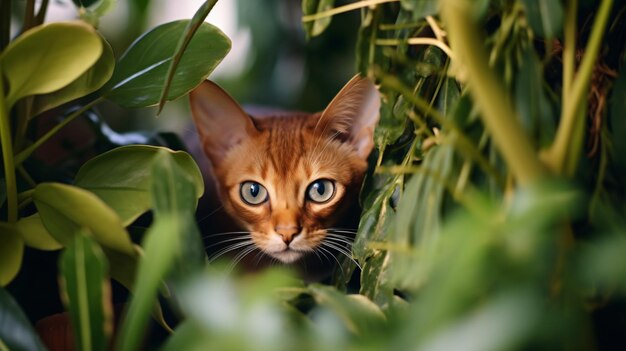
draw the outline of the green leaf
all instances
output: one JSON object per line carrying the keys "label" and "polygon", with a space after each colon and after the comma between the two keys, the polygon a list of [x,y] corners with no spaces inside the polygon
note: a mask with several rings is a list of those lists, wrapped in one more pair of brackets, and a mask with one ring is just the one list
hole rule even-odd
{"label": "green leaf", "polygon": [[115,63],[115,58],[111,46],[104,38],[100,37],[102,44],[103,51],[97,62],[88,70],[70,84],[61,89],[51,93],[42,95],[37,95],[34,100],[33,107],[32,116],[36,116],[40,113],[51,109],[65,103],[84,96],[93,92],[100,88],[110,79],[114,69]]}
{"label": "green leaf", "polygon": [[95,240],[103,246],[128,255],[134,255],[134,250],[128,234],[116,213],[94,194],[78,187],[57,183],[41,183],[35,189],[33,199],[40,214],[44,226],[55,239],[65,246],[69,245],[80,228],[86,228],[92,233]]}
{"label": "green leaf", "polygon": [[207,0],[200,6],[189,23],[187,25],[183,34],[180,38],[176,47],[175,54],[170,62],[167,72],[166,78],[159,98],[159,114],[166,102],[173,78],[182,57],[193,37],[217,2],[217,0]]}
{"label": "green leaf", "polygon": [[438,10],[438,0],[401,0],[402,7],[413,12],[413,19],[420,19],[437,14]]}
{"label": "green leaf", "polygon": [[122,325],[115,349],[120,350],[137,350],[150,315],[151,309],[157,301],[157,294],[162,281],[171,269],[178,247],[181,234],[179,230],[183,227],[180,222],[180,218],[173,216],[169,217],[160,216],[149,230],[143,242],[144,254],[139,264],[137,278],[131,302],[124,321]]}
{"label": "green leaf", "polygon": [[79,13],[81,18],[91,24],[95,27],[98,27],[99,23],[99,19],[107,13],[114,7],[118,0],[72,0],[79,9]]}
{"label": "green leaf", "polygon": [[5,289],[0,288],[0,347],[5,346],[6,349],[11,350],[45,351],[46,349],[41,342],[38,335],[34,331],[27,318],[17,303]]}
{"label": "green leaf", "polygon": [[197,195],[193,180],[187,171],[176,162],[171,152],[160,150],[152,166],[152,179],[151,192],[153,200],[155,216],[157,219],[161,217],[176,216],[180,219],[176,222],[179,226],[176,248],[175,269],[174,277],[178,280],[202,269],[206,260],[206,256],[201,236],[194,218]]}
{"label": "green leaf", "polygon": [[98,245],[90,239],[88,232],[82,232],[72,240],[60,258],[60,286],[62,298],[71,318],[76,348],[83,350],[107,350],[108,341],[111,335],[113,327],[112,323],[112,307],[110,297],[110,287],[108,277],[108,268],[106,258]]}
{"label": "green leaf", "polygon": [[[332,9],[334,6],[335,0],[302,0],[302,10],[303,16],[307,16],[311,15]],[[304,23],[304,27],[305,31],[309,37],[313,37],[322,34],[329,25],[333,16],[329,16],[313,21],[308,21]]]}
{"label": "green leaf", "polygon": [[[104,88],[104,95],[113,101],[125,107],[144,107],[157,104],[166,79],[168,68],[177,48],[178,41],[185,31],[189,20],[182,20],[168,23],[158,26],[137,39],[125,53],[120,60],[111,79]],[[168,102],[186,94],[203,81],[223,59],[230,49],[232,42],[216,27],[207,23],[202,23],[187,48],[178,66],[167,97]]]}
{"label": "green leaf", "polygon": [[366,297],[362,295],[354,294],[346,295],[338,291],[332,287],[319,284],[314,284],[308,287],[309,292],[318,305],[325,307],[338,315],[345,324],[347,329],[359,335],[367,335],[371,332],[376,332],[386,320],[384,315],[378,306]]}
{"label": "green leaf", "polygon": [[16,229],[22,237],[27,246],[41,250],[51,251],[59,249],[63,247],[63,245],[53,238],[44,226],[38,213],[31,216],[22,218],[16,223]]}
{"label": "green leaf", "polygon": [[24,248],[24,243],[22,238],[12,224],[0,222],[0,287],[3,287],[9,284],[16,276],[20,269],[22,261]]}
{"label": "green leaf", "polygon": [[196,199],[203,195],[204,189],[203,179],[198,167],[189,154],[181,151],[172,151],[166,148],[142,145],[133,145],[120,147],[100,155],[85,163],[76,175],[75,184],[80,187],[88,190],[95,194],[118,214],[124,226],[128,225],[145,212],[153,207],[152,199],[150,193],[150,185],[153,179],[152,166],[154,160],[161,150],[170,153],[175,162],[192,181]]}
{"label": "green leaf", "polygon": [[102,47],[100,36],[89,26],[84,23],[76,21],[77,22],[58,22],[36,27],[24,33],[9,45],[0,57],[0,68],[8,83],[9,87],[7,97],[8,105],[12,106],[17,100],[25,96],[49,93],[65,87],[83,74],[98,60],[102,53]]}
{"label": "green leaf", "polygon": [[552,39],[561,33],[563,22],[563,6],[561,1],[557,0],[523,0],[522,2],[526,9],[526,15],[530,26],[536,34],[544,39],[548,40]]}

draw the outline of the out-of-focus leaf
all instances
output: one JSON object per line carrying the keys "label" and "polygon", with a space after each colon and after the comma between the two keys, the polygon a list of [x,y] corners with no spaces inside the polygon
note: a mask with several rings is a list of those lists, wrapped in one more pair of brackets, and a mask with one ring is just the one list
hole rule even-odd
{"label": "out-of-focus leaf", "polygon": [[108,277],[108,265],[103,253],[99,246],[89,238],[89,232],[82,232],[76,236],[63,252],[60,259],[60,286],[62,298],[71,318],[73,332],[76,348],[83,350],[107,350],[108,341],[112,333],[113,328],[112,313],[112,307],[110,297],[110,287]]}
{"label": "out-of-focus leaf", "polygon": [[206,350],[209,344],[210,345],[216,346],[211,337],[195,322],[186,320],[179,325],[174,331],[174,332],[166,341],[162,349],[164,351],[197,350],[197,351]]}
{"label": "out-of-focus leaf", "polygon": [[378,331],[386,319],[379,307],[365,296],[356,294],[346,295],[338,291],[332,287],[318,284],[312,284],[308,289],[311,295],[319,305],[327,308],[338,315],[345,324],[348,330],[360,335],[367,335],[369,333]]}
{"label": "out-of-focus leaf", "polygon": [[[302,10],[303,16],[307,16],[322,12],[328,10],[332,9],[334,6],[335,0],[302,0]],[[329,25],[333,16],[328,16],[326,17],[312,21],[308,21],[304,23],[304,27],[305,31],[309,37],[313,37],[322,34]]]}
{"label": "out-of-focus leaf", "polygon": [[0,341],[5,348],[9,350],[21,350],[42,351],[46,350],[37,334],[33,329],[30,323],[18,304],[8,292],[4,288],[0,288]]}
{"label": "out-of-focus leaf", "polygon": [[560,0],[523,0],[522,2],[526,9],[526,13],[528,21],[531,27],[536,34],[544,39],[549,40],[559,35],[562,29],[563,21],[563,6]]}
{"label": "out-of-focus leaf", "polygon": [[[159,25],[136,40],[124,54],[118,63],[111,79],[103,89],[103,94],[111,100],[125,107],[144,107],[157,104],[166,79],[168,67],[174,55],[179,40],[190,20],[182,20]],[[183,55],[174,77],[167,98],[168,102],[186,94],[203,81],[223,59],[230,49],[232,42],[216,27],[207,23],[202,23]]]}
{"label": "out-of-focus leaf", "polygon": [[174,278],[181,279],[200,270],[206,261],[206,256],[199,231],[194,218],[195,210],[195,205],[197,201],[197,181],[194,185],[193,173],[190,173],[175,160],[172,153],[163,149],[159,151],[153,162],[152,169],[152,175],[151,194],[156,218],[163,216],[176,216],[180,218],[176,223],[182,227],[176,229],[179,236],[175,237],[178,242],[175,246],[175,271]]}
{"label": "out-of-focus leaf", "polygon": [[413,12],[413,19],[421,19],[427,16],[431,16],[436,14],[438,10],[438,0],[401,0],[401,3],[404,8]]}
{"label": "out-of-focus leaf", "polygon": [[78,187],[57,183],[41,183],[35,189],[33,199],[40,214],[41,219],[45,227],[56,240],[65,246],[69,244],[80,228],[87,228],[92,234],[94,239],[103,246],[129,255],[134,255],[133,247],[128,235],[116,213],[94,194]]}
{"label": "out-of-focus leaf", "polygon": [[157,294],[162,281],[171,269],[175,255],[179,248],[180,229],[183,227],[180,222],[181,218],[176,216],[160,216],[155,222],[147,233],[143,243],[144,253],[138,267],[137,278],[132,299],[123,323],[120,328],[120,333],[116,343],[116,350],[134,350],[138,348],[149,319],[152,308],[157,301]]}
{"label": "out-of-focus leaf", "polygon": [[537,148],[546,146],[553,140],[555,128],[548,100],[543,87],[543,69],[539,60],[535,52],[531,50],[526,50],[521,65],[519,72],[516,77],[515,86],[515,106],[522,123],[529,135],[533,135],[538,138],[540,143]]}
{"label": "out-of-focus leaf", "polygon": [[79,13],[81,18],[96,27],[98,27],[100,17],[104,16],[107,13],[114,7],[118,0],[72,0],[79,9]]}
{"label": "out-of-focus leaf", "polygon": [[0,68],[8,82],[9,88],[7,99],[8,105],[11,106],[20,98],[31,95],[49,93],[64,87],[71,83],[89,69],[98,59],[102,53],[102,45],[100,37],[92,28],[84,23],[77,22],[57,22],[35,27],[21,35],[6,48],[0,58]]}
{"label": "out-of-focus leaf", "polygon": [[617,288],[623,293],[626,292],[626,282],[623,278],[626,274],[626,255],[624,255],[626,248],[626,238],[622,233],[598,240],[582,246],[576,273],[580,277],[582,281],[590,286],[597,286],[603,291],[610,292]]}
{"label": "out-of-focus leaf", "polygon": [[70,84],[61,89],[48,94],[38,95],[34,98],[32,116],[35,116],[42,112],[49,110],[62,104],[92,93],[104,85],[111,78],[115,64],[115,58],[111,46],[104,38],[100,37],[102,44],[103,53],[93,66]]}
{"label": "out-of-focus leaf", "polygon": [[174,161],[192,181],[195,198],[199,198],[204,193],[204,186],[201,173],[190,155],[182,151],[174,152],[166,148],[141,145],[134,145],[120,147],[95,157],[83,165],[76,176],[75,184],[94,193],[117,213],[125,226],[131,223],[142,214],[154,206],[150,192],[150,185],[153,180],[152,164],[161,150],[170,153]]}
{"label": "out-of-focus leaf", "polygon": [[24,243],[22,238],[17,231],[14,224],[0,222],[0,287],[3,287],[10,283],[16,276],[20,269],[22,261],[24,248]]}
{"label": "out-of-focus leaf", "polygon": [[16,229],[22,237],[26,245],[41,250],[56,250],[64,247],[60,243],[51,236],[44,226],[38,213],[31,216],[22,218],[16,223]]}
{"label": "out-of-focus leaf", "polygon": [[452,172],[454,150],[452,134],[446,142],[437,146],[428,152],[418,170],[408,182],[398,205],[398,209],[393,228],[391,238],[390,262],[392,279],[398,286],[404,288],[415,289],[422,284],[428,267],[424,264],[417,262],[422,255],[416,253],[431,250],[436,242],[440,229],[443,203],[446,185],[452,182],[451,177],[457,177]]}

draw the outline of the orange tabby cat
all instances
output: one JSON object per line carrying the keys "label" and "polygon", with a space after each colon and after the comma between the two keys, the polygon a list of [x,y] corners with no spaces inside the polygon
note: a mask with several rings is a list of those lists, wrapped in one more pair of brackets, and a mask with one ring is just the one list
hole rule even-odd
{"label": "orange tabby cat", "polygon": [[211,163],[221,202],[228,215],[244,230],[241,235],[222,240],[230,244],[222,252],[239,249],[238,259],[256,251],[286,264],[303,261],[304,256],[320,258],[338,252],[349,255],[346,245],[352,240],[358,215],[348,215],[350,209],[358,206],[358,195],[367,165],[367,158],[373,147],[373,131],[379,115],[380,99],[377,89],[369,79],[356,76],[346,84],[324,111],[312,114],[299,113],[265,116],[249,116],[230,96],[214,83],[207,80],[190,94],[191,109],[203,149]]}

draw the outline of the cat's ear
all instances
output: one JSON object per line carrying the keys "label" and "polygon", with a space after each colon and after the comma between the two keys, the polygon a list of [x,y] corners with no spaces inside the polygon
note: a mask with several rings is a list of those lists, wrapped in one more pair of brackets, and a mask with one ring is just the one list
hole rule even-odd
{"label": "cat's ear", "polygon": [[332,136],[341,135],[343,140],[353,145],[360,156],[365,159],[370,153],[374,145],[373,138],[374,128],[379,119],[380,99],[380,95],[375,85],[370,79],[356,75],[344,86],[322,113],[315,128],[319,132]]}
{"label": "cat's ear", "polygon": [[214,165],[221,160],[231,148],[241,143],[244,139],[257,132],[252,120],[244,111],[235,100],[216,84],[210,81],[205,81],[189,94],[190,104],[193,119],[200,137],[203,149]]}

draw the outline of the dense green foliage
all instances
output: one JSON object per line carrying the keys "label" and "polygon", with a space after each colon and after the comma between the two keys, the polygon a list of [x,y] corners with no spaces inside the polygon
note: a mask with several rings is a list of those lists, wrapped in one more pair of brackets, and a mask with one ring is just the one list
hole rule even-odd
{"label": "dense green foliage", "polygon": [[[363,270],[344,259],[331,284],[304,284],[287,272],[276,270],[240,278],[213,264],[206,266],[200,235],[193,219],[197,200],[204,191],[198,167],[187,153],[160,146],[134,145],[115,148],[111,144],[72,173],[59,178],[45,173],[52,168],[33,155],[44,143],[105,98],[129,108],[163,104],[186,94],[211,73],[230,48],[230,40],[212,25],[202,22],[216,2],[208,0],[191,20],[161,24],[138,38],[116,62],[112,49],[94,26],[113,1],[82,2],[83,21],[44,24],[29,0],[22,34],[10,41],[6,25],[12,12],[2,11],[0,70],[0,124],[3,170],[0,180],[0,286],[0,326],[0,349],[43,349],[10,291],[20,291],[12,282],[22,269],[24,246],[40,250],[62,250],[59,260],[60,289],[80,349],[138,349],[151,316],[169,333],[161,349],[267,350],[447,349],[606,348],[619,341],[611,331],[623,329],[626,255],[625,142],[626,137],[625,6],[612,1],[504,0],[367,0],[337,6],[333,0],[303,0],[303,27],[309,37],[328,35],[326,28],[348,11],[361,11],[355,68],[378,83],[382,98],[381,119],[375,133],[376,148],[362,192],[363,213],[351,252]],[[109,276],[134,292],[113,341]],[[72,101],[74,107],[46,133],[34,134],[35,122],[46,114],[63,115],[53,108]],[[164,318],[163,308],[174,311],[178,318]],[[152,221],[136,223],[148,211]]]}

